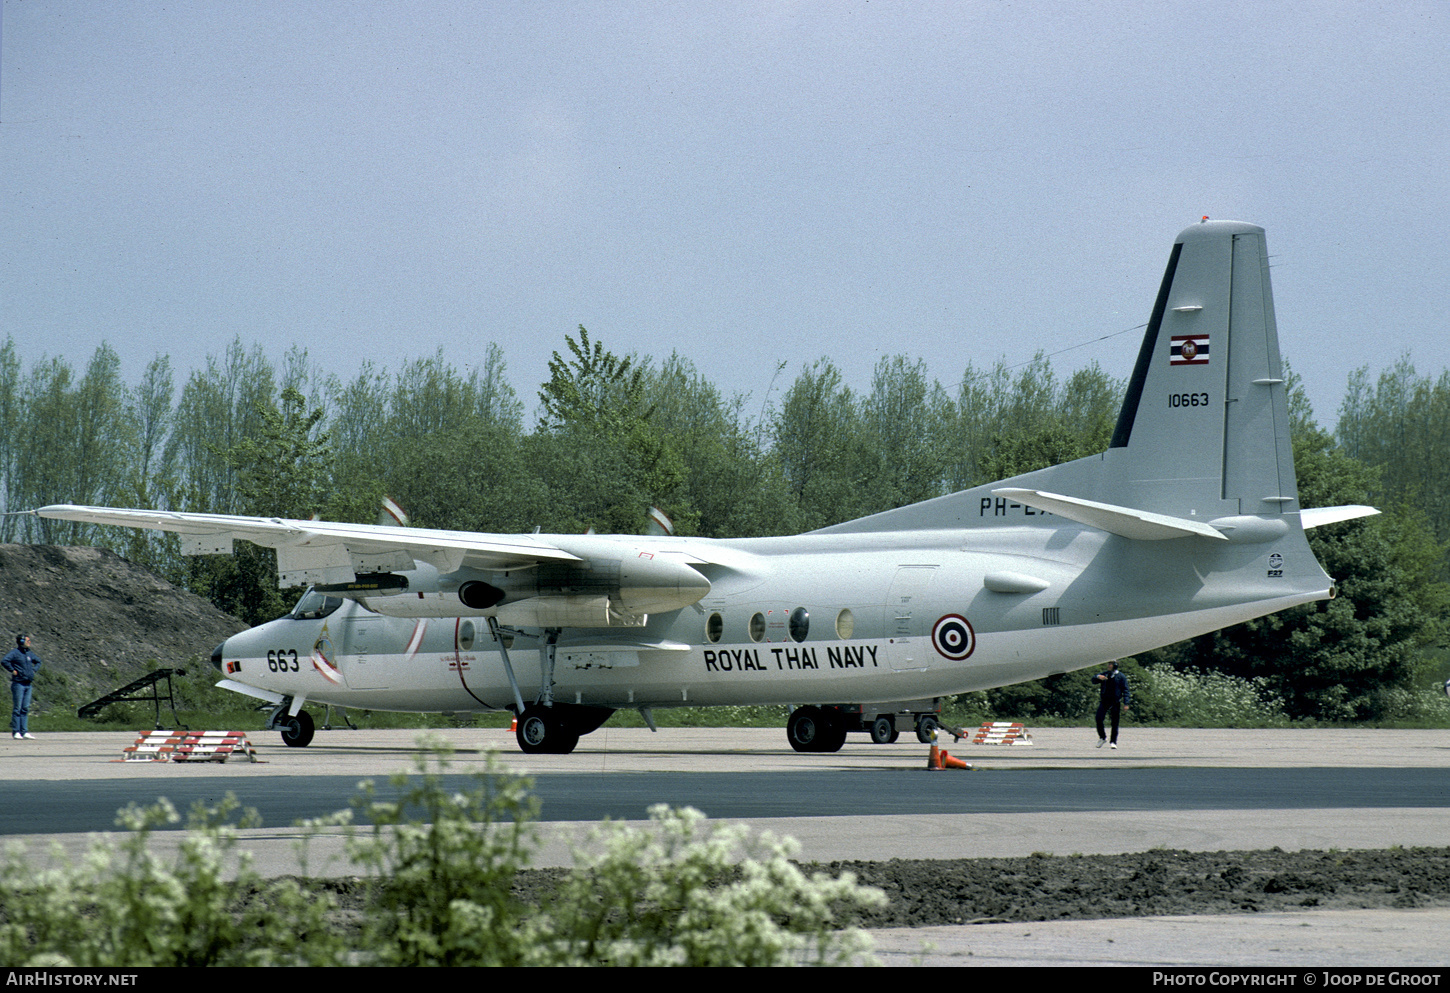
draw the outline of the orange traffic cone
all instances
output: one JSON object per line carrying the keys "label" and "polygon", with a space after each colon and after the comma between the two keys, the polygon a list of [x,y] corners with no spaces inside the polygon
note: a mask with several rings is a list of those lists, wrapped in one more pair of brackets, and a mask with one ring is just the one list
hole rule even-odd
{"label": "orange traffic cone", "polygon": [[969,764],[960,759],[953,757],[948,752],[943,749],[940,754],[941,760],[941,767],[945,769],[959,769],[966,770],[970,768]]}
{"label": "orange traffic cone", "polygon": [[931,743],[927,766],[928,771],[937,771],[942,769],[941,751],[937,743],[937,733],[934,728],[931,733]]}

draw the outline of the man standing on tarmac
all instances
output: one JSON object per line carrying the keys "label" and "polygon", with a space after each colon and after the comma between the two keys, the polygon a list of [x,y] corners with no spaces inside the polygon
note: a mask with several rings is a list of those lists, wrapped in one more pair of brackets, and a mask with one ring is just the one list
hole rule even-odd
{"label": "man standing on tarmac", "polygon": [[1099,736],[1098,748],[1109,741],[1104,728],[1104,717],[1111,714],[1111,749],[1117,749],[1117,741],[1121,711],[1128,708],[1130,696],[1126,675],[1118,668],[1117,660],[1108,662],[1109,667],[1108,671],[1095,675],[1092,681],[1101,683],[1100,692],[1100,702],[1096,712],[1096,726]]}
{"label": "man standing on tarmac", "polygon": [[11,727],[13,739],[34,739],[28,730],[28,716],[32,695],[32,683],[36,673],[42,662],[30,649],[31,642],[28,635],[20,634],[16,636],[16,647],[0,660],[0,666],[10,673],[13,705]]}

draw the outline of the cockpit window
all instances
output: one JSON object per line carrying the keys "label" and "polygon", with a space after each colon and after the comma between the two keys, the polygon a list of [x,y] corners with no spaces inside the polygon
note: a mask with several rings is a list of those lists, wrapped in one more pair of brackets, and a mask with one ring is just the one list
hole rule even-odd
{"label": "cockpit window", "polygon": [[310,588],[296,604],[290,615],[293,619],[318,619],[326,617],[337,610],[342,604],[342,598],[327,596]]}

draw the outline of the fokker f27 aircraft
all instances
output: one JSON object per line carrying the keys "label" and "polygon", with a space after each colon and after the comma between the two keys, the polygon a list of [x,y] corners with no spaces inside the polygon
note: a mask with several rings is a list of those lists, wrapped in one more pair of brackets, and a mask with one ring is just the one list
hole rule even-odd
{"label": "fokker f27 aircraft", "polygon": [[289,744],[307,744],[314,728],[304,703],[419,712],[515,711],[523,751],[567,753],[618,709],[676,706],[794,703],[786,736],[800,751],[834,751],[845,738],[838,703],[919,700],[1010,684],[1091,666],[1334,595],[1334,585],[1309,550],[1305,528],[1377,512],[1368,507],[1299,508],[1264,234],[1257,225],[1207,221],[1184,229],[1174,244],[1109,448],[1098,455],[796,536],[721,540],[656,535],[506,535],[156,511],[54,506],[36,511],[45,517],[179,532],[185,554],[228,553],[237,538],[276,548],[280,582],[313,587],[290,615],[233,636],[213,654],[225,687],[269,702]]}

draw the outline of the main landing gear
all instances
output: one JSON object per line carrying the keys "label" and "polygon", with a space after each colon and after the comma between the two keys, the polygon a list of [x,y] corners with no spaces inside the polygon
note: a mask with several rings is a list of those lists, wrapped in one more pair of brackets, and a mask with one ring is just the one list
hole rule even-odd
{"label": "main landing gear", "polygon": [[939,727],[940,699],[924,699],[866,704],[837,704],[801,706],[792,711],[787,726],[787,737],[793,749],[799,752],[835,752],[841,748],[849,732],[867,733],[875,744],[893,744],[901,737],[901,727],[914,728],[920,741],[930,743],[932,730]]}
{"label": "main landing gear", "polygon": [[787,735],[792,748],[799,752],[838,752],[846,740],[847,729],[844,721],[831,709],[805,705],[792,711],[787,726]]}
{"label": "main landing gear", "polygon": [[580,736],[593,732],[613,713],[613,709],[556,703],[553,699],[554,676],[557,640],[561,632],[558,628],[544,629],[539,647],[542,673],[540,694],[534,703],[525,705],[511,662],[505,634],[514,634],[502,627],[495,617],[489,617],[488,622],[491,634],[498,647],[515,703],[514,709],[517,716],[516,739],[521,751],[530,754],[569,754],[577,746]]}
{"label": "main landing gear", "polygon": [[531,754],[569,754],[577,745],[580,737],[597,729],[613,713],[613,709],[554,703],[553,707],[534,704],[526,707],[517,722],[516,738],[521,751]]}

